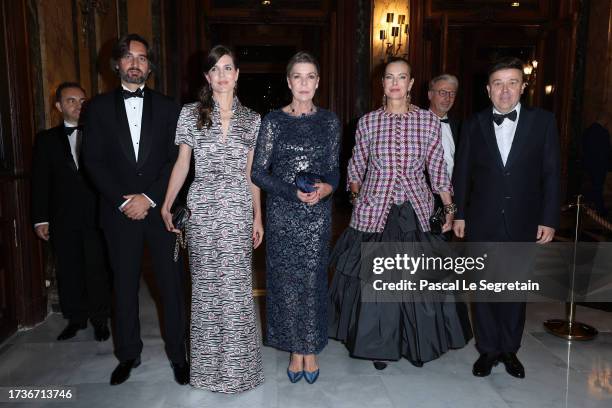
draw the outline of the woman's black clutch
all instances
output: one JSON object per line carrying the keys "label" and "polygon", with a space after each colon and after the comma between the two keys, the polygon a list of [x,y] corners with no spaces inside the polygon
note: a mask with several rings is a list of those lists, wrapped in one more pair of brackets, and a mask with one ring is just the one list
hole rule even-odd
{"label": "woman's black clutch", "polygon": [[178,204],[174,206],[172,213],[172,223],[176,229],[180,230],[176,237],[173,259],[177,263],[180,248],[186,248],[185,229],[188,221],[191,215],[191,211],[187,207],[183,205]]}
{"label": "woman's black clutch", "polygon": [[191,215],[190,210],[186,206],[180,205],[176,205],[172,214],[172,222],[175,228],[180,230],[184,230],[187,223]]}
{"label": "woman's black clutch", "polygon": [[305,193],[309,193],[315,191],[314,183],[319,183],[324,181],[322,177],[316,174],[308,172],[298,172],[295,178],[295,183],[300,191]]}

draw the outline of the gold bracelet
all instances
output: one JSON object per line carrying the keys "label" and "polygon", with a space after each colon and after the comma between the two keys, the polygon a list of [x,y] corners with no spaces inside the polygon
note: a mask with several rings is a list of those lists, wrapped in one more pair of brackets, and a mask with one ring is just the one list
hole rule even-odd
{"label": "gold bracelet", "polygon": [[456,214],[457,210],[457,207],[455,203],[450,203],[443,206],[444,212],[446,214],[452,214],[452,215]]}

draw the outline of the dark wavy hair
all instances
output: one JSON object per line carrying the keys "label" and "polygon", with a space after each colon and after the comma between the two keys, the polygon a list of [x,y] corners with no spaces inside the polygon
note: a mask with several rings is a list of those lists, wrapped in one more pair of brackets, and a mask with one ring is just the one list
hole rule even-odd
{"label": "dark wavy hair", "polygon": [[123,36],[114,44],[110,62],[112,71],[118,74],[119,70],[119,62],[129,51],[130,43],[133,41],[139,42],[144,45],[147,53],[147,58],[149,62],[149,70],[154,71],[156,67],[155,60],[155,56],[147,41],[141,36],[135,33],[131,33]]}
{"label": "dark wavy hair", "polygon": [[[212,89],[207,80],[199,93],[199,103],[197,127],[200,131],[203,127],[209,128],[212,124],[211,116],[214,105],[212,94]],[[226,55],[230,56],[233,62],[235,69],[238,69],[238,62],[235,54],[229,47],[222,45],[215,45],[204,59],[203,68],[204,73],[208,73],[222,57]]]}

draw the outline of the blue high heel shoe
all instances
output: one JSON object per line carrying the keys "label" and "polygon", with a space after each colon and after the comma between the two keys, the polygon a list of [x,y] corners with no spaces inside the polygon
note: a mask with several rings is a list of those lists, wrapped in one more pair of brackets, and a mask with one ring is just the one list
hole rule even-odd
{"label": "blue high heel shoe", "polygon": [[289,379],[291,383],[297,383],[303,377],[305,372],[302,370],[303,371],[294,372],[288,369],[287,367],[287,374]]}
{"label": "blue high heel shoe", "polygon": [[310,384],[313,384],[318,379],[320,370],[318,369],[312,372],[306,371],[304,370],[303,372],[305,380]]}

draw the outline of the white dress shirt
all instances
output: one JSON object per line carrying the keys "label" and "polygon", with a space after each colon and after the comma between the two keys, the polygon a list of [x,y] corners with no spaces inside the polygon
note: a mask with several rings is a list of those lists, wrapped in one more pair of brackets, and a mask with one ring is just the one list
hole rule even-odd
{"label": "white dress shirt", "polygon": [[[505,167],[509,153],[511,149],[520,114],[521,105],[520,102],[511,110],[517,110],[517,115],[516,120],[513,121],[507,118],[499,125],[494,122],[493,124],[498,148],[504,165]],[[502,114],[494,108],[493,108],[493,113]]]}
{"label": "white dress shirt", "polygon": [[[132,97],[124,100],[125,107],[132,141],[136,160],[138,162],[138,157],[140,141],[141,131],[143,104],[144,98],[136,97]],[[130,91],[130,90],[122,84],[123,89]],[[143,83],[140,88],[141,89],[145,88]]]}
{"label": "white dress shirt", "polygon": [[[75,129],[68,137],[67,135],[73,159],[78,170],[79,167],[78,158],[80,147],[76,144],[80,143],[78,136],[78,129]],[[75,127],[75,124],[71,124],[65,121],[64,122],[64,127]]]}
{"label": "white dress shirt", "polygon": [[[125,109],[130,131],[131,138],[135,155],[136,161],[138,161],[138,157],[141,134],[142,115],[144,98],[136,97],[132,97],[124,100]],[[151,202],[151,207],[155,207],[156,203],[145,194],[141,193]],[[128,199],[121,204],[118,210],[122,211],[124,207],[130,200]],[[123,89],[131,92],[129,89],[122,84]],[[144,84],[139,87],[144,90]]]}
{"label": "white dress shirt", "polygon": [[[448,174],[450,179],[452,179],[454,164],[455,145],[453,136],[451,128],[449,123],[441,122],[441,132],[442,136],[441,141],[444,153],[444,158],[446,165]],[[440,119],[449,119],[446,115],[445,117]]]}

